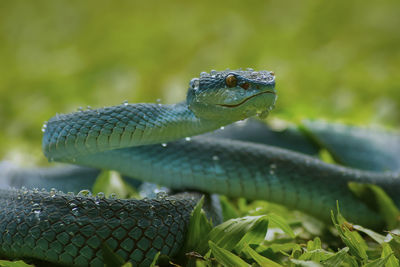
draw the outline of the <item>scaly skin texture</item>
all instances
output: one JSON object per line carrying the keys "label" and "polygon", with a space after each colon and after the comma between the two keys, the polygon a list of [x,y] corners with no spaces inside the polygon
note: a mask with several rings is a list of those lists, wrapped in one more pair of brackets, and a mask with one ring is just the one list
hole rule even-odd
{"label": "scaly skin texture", "polygon": [[160,251],[164,254],[175,254],[182,243],[191,212],[197,200],[187,196],[173,197],[145,200],[131,200],[111,199],[76,196],[55,192],[46,192],[22,190],[0,190],[0,231],[1,235],[0,253],[9,257],[26,258],[34,258],[65,265],[86,266],[103,266],[103,246],[107,246],[124,259],[129,259],[134,265],[149,266],[155,254]]}
{"label": "scaly skin texture", "polygon": [[[199,79],[192,79],[186,102],[175,105],[131,104],[56,116],[48,122],[43,139],[43,151],[50,161],[60,161],[104,169],[114,169],[128,176],[165,185],[175,189],[191,189],[251,199],[265,199],[307,212],[325,221],[329,221],[330,211],[335,208],[336,200],[340,200],[342,214],[351,221],[370,227],[378,228],[384,224],[380,215],[370,209],[349,191],[347,182],[373,183],[382,186],[399,204],[400,181],[399,174],[357,170],[324,163],[310,156],[279,148],[235,140],[224,140],[213,137],[196,137],[189,140],[173,140],[206,132],[256,114],[265,115],[275,104],[274,78],[270,72],[236,71],[202,73]],[[28,191],[5,190],[0,193],[0,206],[4,212],[0,213],[0,253],[14,257],[29,257],[69,265],[102,265],[102,251],[99,244],[105,243],[121,257],[134,263],[148,265],[158,250],[173,256],[182,243],[190,212],[196,200],[189,197],[185,200],[171,199],[147,200],[148,201],[102,199],[84,196],[73,197],[69,195]],[[333,139],[325,138],[330,130],[311,126],[310,130],[319,144]],[[316,153],[312,144],[297,147],[311,154]],[[102,236],[95,230],[96,226],[111,229]],[[374,142],[375,138],[370,138],[359,146],[366,147],[366,143]],[[293,131],[292,137],[301,141],[300,135]],[[170,216],[175,223],[164,220]],[[375,146],[370,152],[377,153]],[[335,140],[330,145],[337,147]],[[152,213],[152,206],[158,212]]]}

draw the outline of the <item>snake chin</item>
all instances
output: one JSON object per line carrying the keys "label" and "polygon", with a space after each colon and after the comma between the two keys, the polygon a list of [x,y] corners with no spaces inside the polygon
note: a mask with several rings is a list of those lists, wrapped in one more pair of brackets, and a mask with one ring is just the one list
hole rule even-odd
{"label": "snake chin", "polygon": [[233,108],[238,107],[242,105],[248,101],[263,94],[271,94],[275,95],[275,92],[271,91],[265,91],[253,95],[244,99],[240,102],[235,104],[217,104],[217,105],[222,107]]}

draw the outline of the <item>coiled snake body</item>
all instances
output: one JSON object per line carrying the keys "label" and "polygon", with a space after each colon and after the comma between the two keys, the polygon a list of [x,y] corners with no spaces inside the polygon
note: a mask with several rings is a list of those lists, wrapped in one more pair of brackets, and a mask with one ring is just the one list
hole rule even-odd
{"label": "coiled snake body", "polygon": [[[43,151],[49,160],[83,165],[103,169],[114,169],[125,175],[160,184],[179,190],[187,189],[251,199],[263,199],[279,203],[304,211],[325,221],[329,220],[330,210],[334,208],[337,200],[343,203],[341,211],[348,220],[370,227],[380,227],[383,223],[382,218],[351,193],[347,186],[348,182],[373,183],[381,186],[399,203],[400,179],[398,173],[367,171],[327,164],[311,156],[279,148],[237,140],[204,136],[182,139],[210,131],[257,114],[264,116],[273,108],[276,98],[274,74],[267,71],[240,70],[204,73],[190,82],[186,101],[175,105],[147,104],[129,104],[56,116],[48,122],[43,139]],[[90,266],[102,266],[103,253],[102,244],[106,245],[124,259],[138,265],[148,266],[156,253],[160,250],[163,254],[174,255],[182,245],[190,214],[197,200],[193,195],[183,194],[159,199],[137,200],[110,199],[80,195],[76,196],[50,191],[3,189],[0,193],[0,254],[13,258],[33,258],[66,265]],[[327,138],[335,148],[341,135],[347,138],[346,144],[360,136],[366,140],[360,147],[368,143],[368,151],[373,151],[373,140],[378,140],[374,134],[371,138],[363,136],[363,131],[311,123],[307,124],[321,142],[330,134],[335,134],[339,139]],[[390,135],[393,144],[392,151],[398,147],[400,139],[395,135]],[[399,162],[395,160],[389,167],[396,170],[394,166],[400,166]]]}

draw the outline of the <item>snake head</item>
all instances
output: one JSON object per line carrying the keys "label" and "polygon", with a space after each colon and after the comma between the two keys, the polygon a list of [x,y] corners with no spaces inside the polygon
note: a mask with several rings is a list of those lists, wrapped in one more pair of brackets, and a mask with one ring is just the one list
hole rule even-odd
{"label": "snake head", "polygon": [[187,104],[197,117],[223,121],[228,120],[236,121],[255,115],[265,115],[273,108],[276,100],[275,81],[274,73],[269,71],[255,71],[251,69],[246,70],[222,71],[211,71],[210,73],[202,72],[199,78],[195,78],[190,81],[187,97]]}

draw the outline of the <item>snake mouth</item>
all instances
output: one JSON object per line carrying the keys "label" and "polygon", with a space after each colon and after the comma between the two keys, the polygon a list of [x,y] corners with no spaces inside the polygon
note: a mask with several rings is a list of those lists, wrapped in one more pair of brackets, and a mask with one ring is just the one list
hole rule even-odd
{"label": "snake mouth", "polygon": [[249,97],[245,99],[239,103],[235,104],[216,104],[219,106],[230,108],[234,108],[239,106],[245,103],[251,99],[260,95],[265,94],[271,94],[275,95],[275,92],[273,91],[264,91]]}

